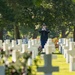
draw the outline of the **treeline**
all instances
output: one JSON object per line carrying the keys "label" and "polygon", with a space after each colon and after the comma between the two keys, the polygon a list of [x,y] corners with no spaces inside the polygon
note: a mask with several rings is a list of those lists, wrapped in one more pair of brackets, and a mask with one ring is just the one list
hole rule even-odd
{"label": "treeline", "polygon": [[74,32],[74,38],[75,36],[75,26],[74,28],[75,20],[75,3],[73,2],[71,1],[73,0],[0,0],[0,39],[3,39],[4,35],[7,34],[8,31],[12,36],[11,37],[15,39],[17,39],[21,38],[22,35],[25,34],[29,35],[31,37],[37,38],[35,37],[39,34],[37,34],[39,28],[41,27],[42,23],[46,23],[46,24],[50,30],[50,37],[59,37],[59,35],[60,33],[62,38],[67,37],[70,32]]}

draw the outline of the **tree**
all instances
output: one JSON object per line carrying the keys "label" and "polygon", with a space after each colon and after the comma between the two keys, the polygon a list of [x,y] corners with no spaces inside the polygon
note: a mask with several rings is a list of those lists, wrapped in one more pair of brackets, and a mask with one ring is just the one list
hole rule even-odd
{"label": "tree", "polygon": [[[8,11],[10,11],[9,7],[7,6],[5,0],[0,0],[0,39],[3,39],[3,28],[4,28],[6,23],[4,22],[8,20],[8,18],[10,18],[8,15],[7,11],[8,12],[10,13],[8,14],[12,13]],[[7,15],[8,17],[6,17]]]}
{"label": "tree", "polygon": [[[71,0],[21,0],[23,1],[19,0],[1,0],[1,6],[0,8],[2,17],[1,22],[2,20],[4,24],[5,21],[6,23],[4,26],[5,28],[13,30],[14,28],[14,37],[15,39],[19,39],[20,37],[20,33],[21,35],[22,30],[21,28],[23,27],[27,33],[30,32],[31,32],[32,35],[35,31],[35,29],[37,25],[41,26],[43,22],[46,23],[46,24],[50,30],[50,32],[54,34],[53,36],[55,37],[59,35],[61,33],[62,33],[62,37],[66,37],[69,33],[71,31],[71,27],[73,23],[72,22],[74,19],[73,14],[74,16],[73,6],[74,6]],[[66,31],[68,31],[67,35],[66,32]],[[3,6],[2,4],[3,1]],[[56,34],[58,35],[55,35]]]}

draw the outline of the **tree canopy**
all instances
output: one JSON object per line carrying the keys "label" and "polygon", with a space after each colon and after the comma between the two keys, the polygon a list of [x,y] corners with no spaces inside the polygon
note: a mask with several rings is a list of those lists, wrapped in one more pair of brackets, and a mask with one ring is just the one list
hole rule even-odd
{"label": "tree canopy", "polygon": [[[74,2],[75,0],[0,0],[0,28],[2,28],[2,26],[4,30],[4,28],[8,31],[14,30],[14,35],[17,35],[14,38],[18,38],[17,36],[19,35],[19,39],[20,37],[20,33],[24,32],[23,31],[23,30],[28,33],[29,31],[31,34],[35,32],[36,28],[36,26],[40,26],[39,27],[43,24],[41,23],[46,23],[46,24],[50,30],[51,31],[51,35],[53,35],[53,37],[59,36],[60,33],[62,33],[62,37],[66,37],[69,33],[72,29],[73,30],[72,26],[74,26],[75,14],[74,15],[75,11],[75,8],[74,10],[75,5]],[[68,30],[68,32],[66,35],[66,31]],[[25,29],[25,30],[23,29],[24,27]]]}

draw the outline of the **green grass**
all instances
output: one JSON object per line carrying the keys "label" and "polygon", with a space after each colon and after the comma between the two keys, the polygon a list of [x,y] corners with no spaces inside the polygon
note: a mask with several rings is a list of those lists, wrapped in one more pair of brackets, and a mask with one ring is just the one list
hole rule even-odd
{"label": "green grass", "polygon": [[52,75],[75,75],[75,71],[71,72],[69,70],[69,63],[66,63],[66,60],[62,54],[57,54],[57,59],[53,59],[52,64],[54,66],[58,66],[59,68],[59,72],[53,72]]}
{"label": "green grass", "polygon": [[[60,54],[58,49],[56,49],[56,51],[57,52],[53,53],[57,55],[57,58],[56,59],[52,59],[52,66],[55,67],[59,67],[59,71],[57,72],[53,72],[52,75],[75,75],[75,71],[71,72],[69,70],[69,65],[70,64],[66,63],[66,60],[62,54]],[[31,74],[28,75],[44,75],[44,73],[42,72],[37,72],[37,67],[39,66],[40,67],[44,65],[44,60],[39,56],[37,56],[34,63],[34,60],[32,66],[30,66],[31,68]],[[11,60],[11,57],[8,59]],[[2,63],[1,61],[0,63]],[[36,65],[37,65],[37,66],[36,67]]]}
{"label": "green grass", "polygon": [[[55,52],[57,56],[57,59],[54,59],[52,60],[52,66],[55,66],[55,67],[58,66],[59,67],[59,71],[57,72],[53,72],[52,75],[75,75],[75,71],[71,72],[69,71],[69,63],[66,63],[66,60],[62,54],[59,54],[59,52],[58,49],[56,49],[56,52]],[[40,59],[39,59],[38,64],[39,66],[43,66],[44,65],[44,61]],[[35,75],[44,75],[44,73],[43,72],[36,72],[36,74]],[[40,57],[39,58],[40,58]]]}

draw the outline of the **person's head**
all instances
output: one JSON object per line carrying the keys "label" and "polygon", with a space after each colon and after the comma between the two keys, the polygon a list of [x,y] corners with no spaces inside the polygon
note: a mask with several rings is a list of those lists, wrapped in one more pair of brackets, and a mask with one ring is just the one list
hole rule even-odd
{"label": "person's head", "polygon": [[42,28],[46,28],[47,27],[45,23],[43,23]]}

